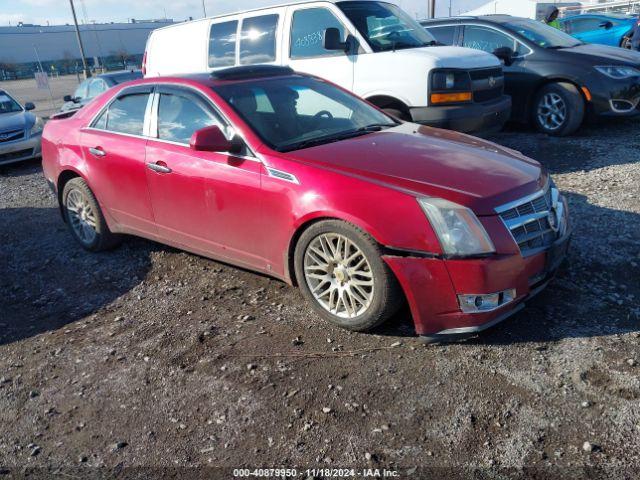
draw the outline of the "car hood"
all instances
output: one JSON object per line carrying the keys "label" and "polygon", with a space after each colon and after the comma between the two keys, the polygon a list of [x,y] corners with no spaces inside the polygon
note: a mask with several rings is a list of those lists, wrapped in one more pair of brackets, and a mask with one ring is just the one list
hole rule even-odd
{"label": "car hood", "polygon": [[406,123],[394,128],[346,140],[291,152],[287,155],[300,161],[369,180],[410,194],[443,198],[471,208],[477,215],[493,215],[497,207],[537,191],[546,183],[546,174],[539,163],[517,152],[477,138],[454,132]]}
{"label": "car hood", "polygon": [[35,122],[35,115],[29,112],[23,111],[17,112],[0,114],[0,132],[24,129],[28,129],[32,127]]}
{"label": "car hood", "polygon": [[563,55],[580,56],[587,60],[594,62],[594,65],[606,65],[619,64],[632,65],[636,66],[640,65],[640,53],[633,51],[621,48],[603,45],[593,44],[586,44],[559,50]]}
{"label": "car hood", "polygon": [[407,57],[408,62],[418,61],[427,58],[434,68],[453,68],[468,69],[498,67],[502,67],[500,61],[493,55],[479,50],[461,47],[443,46],[428,47],[398,50],[395,52],[383,52],[383,54],[401,54]]}

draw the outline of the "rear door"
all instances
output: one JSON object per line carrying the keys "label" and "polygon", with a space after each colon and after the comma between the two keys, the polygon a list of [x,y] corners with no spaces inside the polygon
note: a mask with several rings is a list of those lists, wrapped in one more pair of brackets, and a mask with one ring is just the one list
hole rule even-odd
{"label": "rear door", "polygon": [[326,3],[321,6],[311,6],[289,7],[287,16],[290,27],[285,34],[283,45],[285,49],[283,56],[288,64],[295,70],[325,78],[349,90],[353,89],[354,69],[356,54],[348,54],[342,51],[333,51],[325,50],[323,46],[324,33],[327,28],[336,28],[340,31],[342,41],[345,41],[350,33],[341,17],[341,12],[331,8]]}
{"label": "rear door", "polygon": [[152,88],[147,85],[123,90],[95,119],[89,127],[82,129],[81,146],[88,171],[86,177],[102,208],[124,229],[144,236],[155,235],[155,227],[146,182],[145,154],[147,139],[145,135],[145,122],[150,106]]}
{"label": "rear door", "polygon": [[226,153],[193,151],[189,146],[189,140],[195,131],[210,125],[218,125],[229,136],[233,134],[213,105],[199,93],[190,89],[173,86],[158,86],[154,101],[151,134],[146,151],[147,163],[146,174],[153,210],[160,234],[167,242],[189,250],[224,258],[255,268],[263,269],[265,265],[260,242],[256,240],[262,235],[261,202],[261,179],[262,165],[257,158],[247,155],[233,155]]}

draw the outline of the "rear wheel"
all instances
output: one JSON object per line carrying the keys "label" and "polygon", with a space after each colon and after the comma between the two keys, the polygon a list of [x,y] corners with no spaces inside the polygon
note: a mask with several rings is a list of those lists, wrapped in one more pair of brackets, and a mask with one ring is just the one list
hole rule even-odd
{"label": "rear wheel", "polygon": [[396,313],[402,304],[402,295],[400,287],[394,275],[381,258],[382,253],[377,243],[367,234],[353,225],[338,220],[329,220],[314,224],[302,234],[296,246],[294,262],[297,279],[303,294],[317,313],[326,320],[340,327],[354,331],[367,331],[383,323]]}
{"label": "rear wheel", "polygon": [[561,82],[546,85],[539,92],[535,99],[533,111],[533,121],[537,129],[542,132],[555,136],[568,136],[575,132],[583,122],[585,113],[585,103],[583,97],[575,86],[569,83]]}
{"label": "rear wheel", "polygon": [[62,205],[65,218],[73,236],[84,249],[95,252],[112,248],[120,243],[121,237],[110,232],[95,196],[84,180],[80,178],[73,178],[65,184],[62,196]]}
{"label": "rear wheel", "polygon": [[620,45],[621,48],[630,49],[632,49],[632,36],[628,35],[627,35],[622,38]]}

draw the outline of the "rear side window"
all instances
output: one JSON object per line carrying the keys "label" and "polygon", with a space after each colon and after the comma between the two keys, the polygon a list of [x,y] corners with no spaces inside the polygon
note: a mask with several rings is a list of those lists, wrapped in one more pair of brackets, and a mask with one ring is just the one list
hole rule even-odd
{"label": "rear side window", "polygon": [[278,19],[278,15],[274,14],[244,19],[242,23],[242,28],[240,40],[240,64],[244,65],[271,62],[275,61],[276,57],[276,34]]}
{"label": "rear side window", "polygon": [[222,122],[204,102],[191,95],[187,94],[162,93],[160,97],[158,115],[158,138],[164,140],[187,144],[194,132],[205,127],[213,125],[217,125],[223,128]]}
{"label": "rear side window", "polygon": [[145,113],[149,97],[149,93],[128,94],[118,98],[110,104],[109,108],[103,112],[101,116],[94,122],[93,127],[119,133],[142,136],[143,132]]}
{"label": "rear side window", "polygon": [[435,38],[438,42],[447,45],[455,45],[455,36],[456,26],[438,26],[436,27],[430,27],[427,29]]}
{"label": "rear side window", "polygon": [[301,58],[306,58],[332,55],[341,55],[341,52],[331,51],[323,49],[324,31],[328,28],[337,28],[341,33],[341,37],[344,41],[345,35],[345,28],[333,14],[328,10],[324,8],[310,8],[296,11],[293,17],[291,33],[290,56],[292,59]]}
{"label": "rear side window", "polygon": [[230,21],[222,23],[213,24],[210,31],[209,54],[209,67],[226,67],[235,65],[235,56],[238,21]]}

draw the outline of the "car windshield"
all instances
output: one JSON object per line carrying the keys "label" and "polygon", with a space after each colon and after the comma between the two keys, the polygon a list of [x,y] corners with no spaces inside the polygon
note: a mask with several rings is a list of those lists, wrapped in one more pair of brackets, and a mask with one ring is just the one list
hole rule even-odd
{"label": "car windshield", "polygon": [[337,4],[366,40],[372,49],[376,52],[432,46],[437,45],[436,39],[400,8],[394,5],[385,3],[365,1],[350,1],[348,2],[341,2]]}
{"label": "car windshield", "polygon": [[19,112],[23,110],[21,106],[12,98],[5,93],[0,91],[0,114]]}
{"label": "car windshield", "polygon": [[266,144],[278,151],[290,151],[341,140],[396,126],[397,122],[390,117],[358,98],[328,83],[309,77],[289,76],[243,82],[214,87],[214,91],[222,97],[258,135]]}
{"label": "car windshield", "polygon": [[571,36],[555,28],[538,21],[532,20],[518,20],[520,21],[509,22],[505,24],[506,27],[541,47],[551,49],[571,48],[583,44]]}

